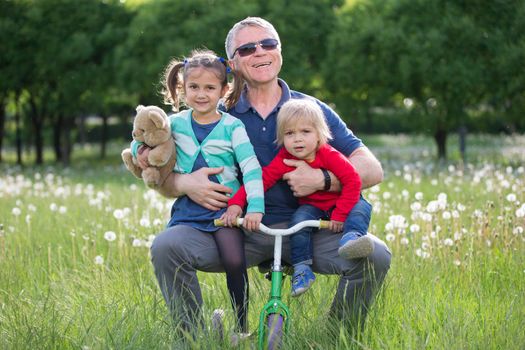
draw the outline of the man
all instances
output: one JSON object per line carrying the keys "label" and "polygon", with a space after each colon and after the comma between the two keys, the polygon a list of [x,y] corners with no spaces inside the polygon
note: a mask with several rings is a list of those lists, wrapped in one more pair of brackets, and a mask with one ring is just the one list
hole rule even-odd
{"label": "man", "polygon": [[[243,121],[260,163],[265,167],[277,153],[275,141],[276,115],[281,105],[291,98],[313,98],[290,90],[286,83],[278,78],[282,63],[281,46],[278,34],[273,26],[265,20],[257,17],[249,17],[234,25],[228,34],[225,45],[231,68],[244,79],[245,85],[238,103],[227,112]],[[196,271],[218,272],[222,269],[217,249],[210,234],[196,234],[180,225],[166,230],[157,236],[151,248],[152,260],[160,287],[176,321],[181,321],[187,327],[193,327],[199,314],[202,298]],[[375,293],[382,282],[390,266],[391,253],[382,241],[374,237],[374,251],[368,258],[348,260],[339,257],[338,252],[341,235],[326,230],[313,234],[314,255],[313,272],[324,274],[336,274],[341,276],[330,311],[334,318],[363,321]],[[311,169],[304,161],[290,161],[287,165],[296,166],[296,170],[285,175],[284,180],[265,193],[266,212],[262,223],[275,227],[284,227],[297,207],[297,198],[327,188],[336,191],[340,188],[338,180],[330,173],[328,179],[321,169]],[[160,191],[164,196],[175,197],[186,195],[205,208],[216,210],[226,207],[231,189],[209,180],[209,176],[222,172],[222,168],[203,168],[190,174],[171,174]],[[351,132],[337,114],[322,102],[315,100],[322,108],[333,136],[331,145],[347,156],[354,166],[362,179],[363,189],[381,182],[383,175],[381,165],[368,149]],[[273,238],[260,233],[247,233],[245,240],[245,251],[248,266],[255,266],[273,258]],[[289,262],[289,246],[286,237],[283,243],[283,259]]]}

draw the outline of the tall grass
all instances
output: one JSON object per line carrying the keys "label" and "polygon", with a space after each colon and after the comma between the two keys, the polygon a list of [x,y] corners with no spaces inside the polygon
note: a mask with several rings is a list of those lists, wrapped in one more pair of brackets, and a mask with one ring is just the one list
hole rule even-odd
{"label": "tall grass", "polygon": [[[470,147],[469,164],[451,163],[441,168],[432,161],[433,149],[430,140],[381,136],[365,140],[385,165],[386,181],[364,193],[374,206],[371,231],[387,242],[393,253],[392,267],[367,319],[364,330],[356,334],[326,317],[337,281],[337,276],[320,276],[310,291],[297,299],[289,297],[289,280],[285,280],[284,299],[292,311],[292,327],[285,341],[285,348],[294,349],[468,349],[522,349],[525,343],[525,222],[524,139],[488,138]],[[182,339],[173,330],[149,261],[149,245],[153,235],[161,231],[169,214],[170,202],[148,190],[124,170],[115,156],[115,163],[98,166],[87,159],[79,169],[61,169],[53,167],[26,170],[4,165],[0,180],[0,349],[107,349],[231,348],[231,344],[205,332],[195,339]],[[203,313],[208,319],[214,308],[225,308],[227,321],[233,318],[227,298],[224,275],[200,273],[204,299]],[[250,325],[255,332],[259,311],[268,296],[269,284],[256,269],[250,269],[251,296]],[[239,348],[252,349],[256,341],[255,336],[241,344]]]}

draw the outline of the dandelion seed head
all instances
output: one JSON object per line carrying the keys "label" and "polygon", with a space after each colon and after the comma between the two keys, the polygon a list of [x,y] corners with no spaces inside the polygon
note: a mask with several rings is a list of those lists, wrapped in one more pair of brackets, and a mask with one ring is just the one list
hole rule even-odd
{"label": "dandelion seed head", "polygon": [[518,226],[514,228],[513,229],[513,234],[517,235],[521,235],[524,231],[523,227],[522,226]]}
{"label": "dandelion seed head", "polygon": [[384,200],[387,200],[391,198],[391,193],[387,191],[388,192],[384,192],[382,197],[383,197]]}
{"label": "dandelion seed head", "polygon": [[411,233],[416,233],[420,231],[420,226],[416,224],[412,224],[409,229]]}
{"label": "dandelion seed head", "polygon": [[419,192],[415,193],[415,199],[419,201],[421,201],[423,198],[424,197],[422,192]]}
{"label": "dandelion seed head", "polygon": [[58,210],[58,205],[55,203],[51,203],[49,207],[51,211],[55,212],[56,211]]}
{"label": "dandelion seed head", "polygon": [[453,262],[455,266],[459,267],[461,265],[461,261],[457,259],[456,258]]}
{"label": "dandelion seed head", "polygon": [[414,211],[420,211],[422,207],[421,203],[419,202],[413,202],[410,206],[411,210]]}
{"label": "dandelion seed head", "polygon": [[115,209],[113,212],[113,216],[118,220],[119,220],[123,219],[125,215],[124,214],[123,210],[119,209]]}
{"label": "dandelion seed head", "polygon": [[135,238],[134,240],[133,238],[132,245],[134,247],[141,247],[142,245],[142,241],[139,239]]}
{"label": "dandelion seed head", "polygon": [[391,233],[388,233],[385,238],[387,241],[391,241],[390,242],[395,240],[395,235]]}
{"label": "dandelion seed head", "polygon": [[443,219],[445,220],[449,220],[451,217],[451,213],[447,211],[444,211],[442,214]]}
{"label": "dandelion seed head", "polygon": [[517,199],[516,194],[512,193],[511,193],[506,196],[506,200],[512,203],[516,201]]}
{"label": "dandelion seed head", "polygon": [[145,227],[147,228],[151,226],[151,224],[149,218],[145,217],[142,217],[139,222],[140,226]]}
{"label": "dandelion seed head", "polygon": [[67,207],[63,206],[60,206],[58,210],[59,213],[61,214],[65,214],[67,211]]}
{"label": "dandelion seed head", "polygon": [[448,238],[446,238],[443,242],[444,245],[447,246],[453,246],[454,243],[452,239]]}
{"label": "dandelion seed head", "polygon": [[12,214],[15,216],[20,216],[21,214],[21,209],[17,207],[14,207],[12,210]]}
{"label": "dandelion seed head", "polygon": [[94,258],[94,263],[98,265],[102,265],[104,262],[104,258],[102,256],[98,255]]}
{"label": "dandelion seed head", "polygon": [[106,231],[104,234],[104,239],[105,239],[109,242],[115,241],[115,240],[117,237],[115,232],[111,231]]}
{"label": "dandelion seed head", "polygon": [[400,244],[404,245],[408,245],[409,243],[409,239],[405,237],[402,237],[400,241]]}

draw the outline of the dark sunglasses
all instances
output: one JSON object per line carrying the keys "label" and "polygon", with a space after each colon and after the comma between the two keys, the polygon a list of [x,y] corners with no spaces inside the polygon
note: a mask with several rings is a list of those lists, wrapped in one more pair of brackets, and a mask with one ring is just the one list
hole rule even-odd
{"label": "dark sunglasses", "polygon": [[234,57],[238,51],[240,57],[245,57],[255,53],[258,45],[264,50],[268,51],[276,49],[279,43],[278,40],[269,38],[268,39],[264,39],[258,42],[254,42],[245,44],[238,47],[233,53],[232,58]]}

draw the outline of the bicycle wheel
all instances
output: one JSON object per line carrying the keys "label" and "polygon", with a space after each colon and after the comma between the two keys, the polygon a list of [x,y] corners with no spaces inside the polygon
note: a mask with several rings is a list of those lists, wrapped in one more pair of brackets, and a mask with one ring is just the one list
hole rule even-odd
{"label": "bicycle wheel", "polygon": [[283,333],[284,319],[281,314],[270,314],[267,318],[267,345],[268,345],[267,349],[272,350],[279,349],[282,343]]}

